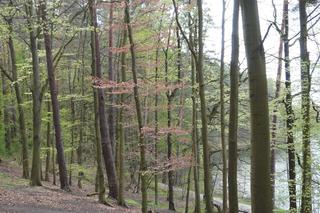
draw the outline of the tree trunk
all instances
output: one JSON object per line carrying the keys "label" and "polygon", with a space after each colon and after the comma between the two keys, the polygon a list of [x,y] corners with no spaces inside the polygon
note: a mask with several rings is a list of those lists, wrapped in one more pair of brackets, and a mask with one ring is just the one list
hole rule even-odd
{"label": "tree trunk", "polygon": [[238,103],[239,67],[239,5],[239,0],[234,0],[233,16],[232,33],[232,48],[230,68],[230,103],[229,126],[229,155],[228,167],[229,203],[229,209],[230,213],[238,213],[239,208],[238,205],[238,190],[237,171],[238,151],[237,153],[238,123]]}
{"label": "tree trunk", "polygon": [[[116,176],[116,172],[114,160],[110,138],[109,126],[108,126],[106,113],[105,106],[105,101],[104,90],[101,88],[97,88],[98,104],[99,118],[101,141],[102,149],[108,181],[109,191],[109,196],[117,200],[118,192],[118,185]],[[100,51],[99,40],[97,30],[97,21],[95,5],[94,0],[89,0],[90,9],[91,17],[92,17],[91,21],[91,25],[94,29],[93,33],[94,38],[95,64],[96,78],[102,79],[101,63],[100,58]]]}
{"label": "tree trunk", "polygon": [[135,51],[135,47],[134,43],[132,30],[131,26],[130,19],[129,0],[126,0],[125,3],[126,4],[125,11],[125,18],[128,31],[128,34],[130,45],[132,72],[134,84],[134,96],[136,108],[139,132],[139,136],[140,158],[140,167],[141,181],[142,203],[141,212],[143,213],[147,213],[147,200],[148,202],[147,193],[147,177],[145,173],[147,170],[147,165],[145,157],[146,151],[144,135],[142,129],[143,129],[142,116],[139,94],[137,76],[136,58]]}
{"label": "tree trunk", "polygon": [[[10,109],[8,105],[5,105],[3,111],[3,117],[4,131],[5,131],[4,135],[5,149],[8,154],[10,154],[11,151],[12,137],[10,125]],[[6,100],[8,100],[8,86],[7,81],[5,76],[2,71],[1,73],[2,87],[2,98]],[[2,43],[1,46],[3,46],[2,53],[3,51],[3,57],[1,54],[0,59],[0,65],[3,65],[3,67],[7,67],[7,63],[4,45]]]}
{"label": "tree trunk", "polygon": [[[108,42],[108,77],[109,81],[116,81],[116,74],[114,70],[113,55],[113,54],[112,50],[114,41],[113,34],[113,15],[114,7],[113,3],[110,4],[109,17],[109,21]],[[115,109],[113,105],[115,104],[115,96],[112,92],[112,87],[110,90],[111,94],[109,96],[109,104],[110,104],[108,108],[108,119],[110,135],[110,140],[113,150],[115,150],[115,132],[116,126],[115,128],[116,121],[115,116],[116,114]]]}
{"label": "tree trunk", "polygon": [[223,195],[223,207],[222,209],[223,213],[227,213],[228,209],[228,200],[227,179],[227,156],[226,152],[225,135],[225,117],[224,96],[224,75],[225,67],[224,69],[225,64],[224,64],[225,34],[225,18],[226,4],[225,0],[222,0],[223,7],[222,12],[222,30],[221,37],[222,35],[221,42],[221,49],[220,70],[220,123],[220,133],[222,152],[222,158],[223,166],[222,173],[223,191],[222,189]]}
{"label": "tree trunk", "polygon": [[213,212],[212,201],[211,189],[212,179],[211,172],[209,164],[210,164],[209,151],[208,137],[207,118],[207,111],[205,95],[205,84],[204,80],[203,61],[203,17],[202,0],[197,0],[198,14],[198,43],[199,41],[198,50],[197,67],[198,77],[199,91],[201,111],[202,131],[203,158],[204,178],[204,191],[206,207],[206,212],[211,213]]}
{"label": "tree trunk", "polygon": [[[38,51],[37,44],[37,40],[33,24],[33,16],[34,10],[33,1],[28,1],[25,6],[27,17],[27,21],[29,32],[30,44],[30,48],[32,56],[33,83],[32,94],[33,102],[33,154],[32,163],[31,176],[31,180],[30,184],[33,186],[41,186],[40,169],[41,171],[40,162],[40,157],[41,135],[41,87],[40,85],[41,83],[39,65]],[[47,178],[47,172],[46,175]]]}
{"label": "tree trunk", "polygon": [[[97,163],[96,184],[96,189],[99,193],[99,202],[104,204],[106,203],[105,192],[105,187],[102,162],[102,145],[100,136],[101,136],[100,132],[101,130],[99,127],[99,106],[98,93],[98,89],[94,88],[93,87],[94,103],[94,115],[95,133],[95,137],[96,159]],[[96,77],[97,73],[97,58],[96,53],[97,55],[96,46],[96,33],[95,31],[91,31],[91,55],[92,59],[91,68],[92,72],[91,75]],[[90,13],[90,20],[91,26],[95,26],[96,19],[95,12],[94,4],[94,0],[89,0],[88,4]]]}
{"label": "tree trunk", "polygon": [[189,169],[187,181],[187,185],[186,200],[185,209],[185,213],[188,213],[189,209],[189,199],[190,187],[191,177],[191,173],[192,167],[189,168]]}
{"label": "tree trunk", "polygon": [[280,96],[281,84],[282,67],[283,43],[284,22],[284,15],[283,13],[282,25],[281,23],[280,41],[278,51],[278,62],[276,82],[276,89],[274,98],[275,102],[274,108],[272,114],[271,138],[271,174],[272,194],[272,200],[274,206],[275,200],[275,179],[276,163],[275,154],[277,138],[277,123],[278,117],[277,119],[278,105],[278,100]]}
{"label": "tree trunk", "polygon": [[[46,159],[45,176],[45,181],[49,181],[49,172],[51,153],[51,140],[52,142],[51,133],[51,121],[50,123],[51,117],[50,107],[50,103],[48,100],[47,106],[48,104],[47,111],[47,116],[48,122],[47,120],[46,139],[46,149],[47,147],[46,154]],[[53,162],[52,162],[53,164],[55,163]]]}
{"label": "tree trunk", "polygon": [[[23,98],[21,92],[20,86],[18,82],[18,78],[16,61],[16,57],[13,39],[12,36],[13,31],[12,26],[12,20],[11,18],[7,20],[9,31],[8,45],[10,53],[12,77],[12,80],[15,82],[14,85],[15,92],[18,106],[17,106],[19,114],[19,125],[20,141],[22,145],[22,158],[23,172],[22,177],[27,179],[28,177],[29,179],[29,171],[28,152],[28,148],[26,130],[25,119],[23,105]],[[12,1],[10,1],[11,7],[12,5]]]}
{"label": "tree trunk", "polygon": [[284,0],[284,4],[283,8],[284,12],[284,38],[283,36],[284,44],[284,49],[285,61],[284,59],[285,67],[285,80],[286,94],[285,98],[286,118],[287,145],[288,155],[288,167],[289,171],[288,184],[290,212],[294,213],[297,211],[296,196],[296,183],[295,160],[295,147],[293,135],[294,117],[294,113],[292,107],[291,83],[290,63],[289,50],[289,4],[288,0]]}
{"label": "tree trunk", "polygon": [[[119,114],[119,136],[118,134],[119,140],[119,150],[118,154],[119,164],[119,186],[118,201],[118,205],[125,206],[125,202],[123,192],[124,194],[124,150],[125,152],[124,145],[125,141],[124,128],[124,110],[125,109],[121,108]],[[121,80],[122,82],[126,82],[126,53],[122,51],[121,56]],[[127,31],[125,28],[123,31],[123,36],[121,44],[121,48],[125,46],[127,42]],[[121,98],[120,102],[121,104],[125,104],[125,94],[121,94]]]}
{"label": "tree trunk", "polygon": [[[196,81],[195,64],[195,60],[192,54],[190,58],[191,62],[191,75],[192,97],[192,139],[193,161],[194,165],[193,168],[194,179],[195,201],[195,207],[194,212],[196,213],[200,213],[201,211],[201,200],[200,196],[199,177],[199,146],[198,141],[197,120],[197,96]],[[194,31],[191,23],[192,17],[190,11],[188,15],[189,38],[190,45],[194,50],[194,40],[195,40],[193,35]],[[189,0],[189,5],[191,5],[191,0]]]}
{"label": "tree trunk", "polygon": [[67,175],[66,162],[65,164],[64,150],[62,140],[62,136],[60,120],[60,111],[58,99],[58,94],[54,70],[52,55],[51,42],[51,37],[48,30],[47,10],[46,7],[46,0],[41,0],[39,7],[43,23],[43,32],[45,48],[46,53],[47,69],[48,77],[50,92],[52,107],[53,117],[53,121],[55,132],[56,145],[57,153],[57,157],[59,168],[60,185],[61,189],[69,191],[69,187]]}
{"label": "tree trunk", "polygon": [[300,47],[301,87],[301,103],[302,125],[302,141],[303,145],[302,149],[303,155],[302,180],[302,186],[301,209],[301,213],[312,213],[312,183],[311,158],[310,135],[310,89],[311,83],[310,68],[310,64],[309,55],[307,47],[307,38],[308,34],[307,29],[307,25],[306,0],[300,0],[299,3],[300,25]]}
{"label": "tree trunk", "polygon": [[249,82],[250,98],[251,131],[251,208],[253,213],[270,213],[273,209],[271,192],[270,169],[270,141],[268,96],[265,61],[265,56],[261,37],[259,19],[257,1],[255,0],[247,0],[245,1],[241,1],[243,22],[243,26],[246,54],[247,58]]}

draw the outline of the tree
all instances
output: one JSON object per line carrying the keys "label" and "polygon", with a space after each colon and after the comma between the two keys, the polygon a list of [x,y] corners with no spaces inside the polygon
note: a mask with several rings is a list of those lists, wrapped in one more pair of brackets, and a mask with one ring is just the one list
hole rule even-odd
{"label": "tree", "polygon": [[[117,199],[118,193],[118,185],[116,176],[116,172],[114,160],[110,138],[109,126],[108,126],[106,113],[105,106],[105,97],[103,88],[97,88],[98,107],[99,115],[100,137],[105,165],[106,170],[107,174],[109,189],[109,194],[112,198]],[[91,23],[92,28],[93,26],[94,32],[94,41],[95,61],[96,65],[95,66],[95,76],[99,79],[103,79],[101,68],[100,50],[99,41],[97,30],[98,25],[97,24],[97,20],[95,4],[95,0],[89,0],[90,10],[92,18]]]}
{"label": "tree", "polygon": [[33,101],[32,100],[33,106],[33,156],[32,160],[31,181],[31,185],[36,186],[40,186],[41,182],[40,171],[41,171],[40,164],[40,155],[41,133],[41,83],[39,65],[38,51],[36,34],[34,29],[33,22],[33,18],[34,10],[33,1],[29,1],[25,3],[25,7],[26,13],[29,33],[30,43],[30,48],[32,56],[33,85],[32,93]]}
{"label": "tree", "polygon": [[283,12],[283,16],[281,24],[281,28],[279,32],[280,34],[280,39],[278,51],[278,63],[276,79],[276,85],[274,98],[276,103],[275,102],[274,108],[272,114],[271,136],[271,177],[272,183],[271,181],[272,187],[272,198],[273,204],[274,206],[275,198],[275,180],[276,162],[276,158],[275,154],[277,137],[277,128],[278,118],[277,114],[278,110],[278,100],[280,96],[281,86],[282,65],[283,57],[282,59],[283,51],[283,42],[284,22],[284,16],[285,14]]}
{"label": "tree", "polygon": [[201,130],[202,134],[203,156],[204,180],[204,189],[205,195],[206,211],[209,213],[213,213],[212,202],[211,187],[212,177],[210,172],[209,163],[209,151],[208,138],[207,115],[206,110],[205,87],[204,81],[203,56],[203,17],[202,0],[197,0],[198,18],[198,54],[196,66],[197,66],[198,79],[199,89],[200,102],[201,116],[202,126]]}
{"label": "tree", "polygon": [[306,8],[307,0],[299,0],[300,34],[300,61],[301,83],[301,103],[302,125],[303,160],[302,171],[302,188],[301,209],[301,213],[312,213],[312,183],[311,158],[310,135],[310,89],[311,85],[310,68],[310,63],[308,50],[307,45],[307,38],[308,34],[307,27],[307,15]]}
{"label": "tree", "polygon": [[228,181],[229,189],[228,187],[229,197],[229,209],[230,213],[238,213],[238,191],[237,170],[238,152],[237,148],[238,128],[238,101],[239,69],[238,62],[239,64],[239,4],[239,0],[234,0],[232,32],[232,47],[230,69],[230,103],[229,126],[229,150],[228,173]]}
{"label": "tree", "polygon": [[[17,64],[16,59],[16,55],[13,38],[13,16],[8,16],[10,17],[3,17],[5,20],[7,24],[9,33],[8,38],[8,48],[10,53],[11,67],[11,71],[12,73],[11,78],[8,74],[7,77],[10,77],[11,82],[14,82],[14,86],[17,102],[17,106],[19,114],[19,127],[20,139],[22,146],[22,155],[23,175],[22,173],[23,178],[29,178],[29,165],[27,143],[26,126],[25,115],[23,107],[23,103],[24,103],[22,94],[20,86],[18,82]],[[10,0],[9,3],[9,7],[13,7],[14,6],[12,0]],[[4,69],[1,70],[4,71]]]}
{"label": "tree", "polygon": [[[124,195],[124,147],[125,143],[124,126],[124,110],[125,109],[121,108],[119,114],[119,125],[119,134],[118,132],[119,146],[118,156],[119,162],[119,184],[118,203],[119,205],[124,206],[125,204]],[[126,82],[126,52],[122,52],[121,55],[121,82]],[[127,37],[128,37],[126,28],[125,30],[124,28],[123,32],[121,44],[121,48],[125,46],[127,42]],[[124,104],[125,100],[125,94],[121,94],[120,99],[121,104]]]}
{"label": "tree", "polygon": [[285,99],[286,117],[286,132],[287,136],[286,141],[287,141],[288,161],[288,168],[289,172],[288,179],[288,185],[290,209],[291,212],[296,212],[297,208],[296,199],[296,183],[295,160],[295,147],[293,135],[294,118],[294,114],[292,106],[291,83],[290,61],[289,50],[289,4],[288,0],[284,0],[283,10],[284,16],[284,34],[283,38],[284,44],[284,52],[285,74],[285,80],[286,94]]}
{"label": "tree", "polygon": [[57,154],[57,158],[59,167],[59,171],[60,185],[61,189],[68,191],[70,190],[68,182],[66,165],[65,161],[64,152],[64,148],[62,142],[62,136],[60,120],[60,107],[59,107],[57,86],[55,81],[55,73],[53,63],[51,43],[51,37],[49,32],[47,14],[46,4],[46,0],[40,0],[39,8],[41,15],[43,26],[43,31],[44,43],[46,54],[47,71],[49,84],[50,93],[52,108],[53,118],[53,122],[55,131],[55,135]]}
{"label": "tree", "polygon": [[251,137],[251,208],[253,213],[270,213],[273,209],[272,203],[270,175],[270,142],[268,96],[266,74],[265,57],[263,45],[261,37],[259,19],[258,9],[256,0],[250,0],[248,1],[241,1],[242,14],[243,20],[243,28],[248,70],[250,97]]}
{"label": "tree", "polygon": [[138,122],[138,132],[140,152],[140,167],[141,183],[142,201],[142,205],[141,209],[142,213],[147,213],[147,176],[146,172],[147,170],[147,166],[145,156],[146,151],[144,135],[143,130],[141,107],[140,103],[138,86],[137,71],[136,63],[135,46],[133,38],[133,34],[130,19],[129,0],[125,0],[125,21],[128,32],[129,41],[130,45],[131,61],[131,67],[134,85],[134,97],[136,109],[137,118]]}
{"label": "tree", "polygon": [[[97,167],[97,181],[99,197],[99,202],[105,204],[106,204],[104,178],[102,166],[102,151],[100,139],[99,119],[99,113],[98,106],[99,108],[98,92],[96,88],[93,88],[94,100],[94,114],[95,136],[96,155]],[[91,65],[91,72],[92,76],[96,76],[97,74],[97,65],[96,37],[96,29],[94,28],[95,29],[91,31],[91,58],[92,56]],[[90,25],[96,27],[96,17],[94,5],[94,0],[89,0],[88,4],[90,16]]]}
{"label": "tree", "polygon": [[223,167],[222,171],[223,181],[223,209],[222,207],[223,213],[226,213],[228,208],[228,204],[227,177],[227,156],[226,152],[225,135],[225,114],[224,97],[225,93],[224,88],[224,81],[225,65],[224,60],[225,50],[224,52],[225,46],[225,20],[226,4],[225,0],[222,0],[222,6],[223,4],[222,13],[222,20],[221,47],[220,68],[220,133],[222,152],[222,157]]}

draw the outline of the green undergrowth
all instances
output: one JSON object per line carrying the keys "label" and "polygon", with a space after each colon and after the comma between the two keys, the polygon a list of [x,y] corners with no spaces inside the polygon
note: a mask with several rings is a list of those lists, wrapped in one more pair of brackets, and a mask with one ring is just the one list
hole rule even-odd
{"label": "green undergrowth", "polygon": [[29,180],[26,179],[13,177],[8,175],[8,174],[1,172],[0,173],[0,188],[12,189],[23,186],[29,186]]}

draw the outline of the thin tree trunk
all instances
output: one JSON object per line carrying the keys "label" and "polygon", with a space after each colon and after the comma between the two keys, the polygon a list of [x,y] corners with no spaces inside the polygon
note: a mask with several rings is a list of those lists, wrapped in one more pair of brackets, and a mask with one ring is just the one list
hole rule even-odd
{"label": "thin tree trunk", "polygon": [[[155,119],[155,143],[154,148],[155,162],[155,166],[159,165],[158,164],[158,144],[159,124],[158,111],[159,99],[158,88],[159,70],[158,66],[159,62],[159,46],[156,51],[156,59],[155,78],[155,82],[156,86],[155,91],[156,89],[155,100],[155,115],[154,113]],[[158,188],[159,176],[156,174],[155,173],[154,180],[154,184],[155,190],[154,188],[155,194],[155,205],[158,205]],[[158,40],[158,44],[160,43],[159,41],[160,39]]]}
{"label": "thin tree trunk", "polygon": [[[8,45],[10,53],[11,64],[12,78],[15,83],[14,82],[14,86],[18,107],[17,105],[19,116],[19,125],[20,141],[22,145],[22,158],[23,172],[22,177],[27,179],[28,177],[29,179],[29,170],[28,153],[27,140],[26,129],[24,112],[23,105],[23,98],[21,92],[20,86],[18,82],[18,78],[16,61],[16,57],[13,39],[12,36],[13,31],[12,26],[12,20],[11,18],[7,20],[9,31]],[[12,6],[12,1],[10,1],[10,5]]]}
{"label": "thin tree trunk", "polygon": [[46,53],[47,69],[49,84],[53,116],[53,121],[55,132],[57,154],[59,169],[60,185],[61,189],[69,191],[70,190],[68,182],[66,164],[65,162],[64,151],[62,140],[62,134],[60,120],[60,111],[58,99],[58,94],[54,70],[52,55],[51,40],[51,36],[49,35],[48,28],[47,12],[46,5],[46,0],[41,0],[39,7],[43,23],[43,33]]}
{"label": "thin tree trunk", "polygon": [[278,105],[278,98],[280,97],[281,83],[282,68],[283,42],[284,21],[284,13],[281,26],[280,39],[280,40],[278,52],[278,62],[276,82],[276,89],[274,99],[276,101],[272,114],[271,138],[271,174],[272,194],[272,200],[274,206],[275,200],[275,180],[276,162],[275,155],[277,136],[277,123],[278,117],[277,119]]}
{"label": "thin tree trunk", "polygon": [[[201,211],[200,186],[199,188],[199,146],[198,141],[197,120],[197,96],[196,81],[195,64],[195,60],[193,56],[191,55],[190,60],[191,58],[191,74],[192,96],[192,135],[193,159],[194,163],[193,172],[195,195],[195,207],[194,212],[196,213],[200,213]],[[193,47],[194,49],[194,40],[193,35],[194,31],[191,24],[192,17],[190,12],[188,15],[188,23],[190,32],[189,33],[189,41],[192,49]],[[189,5],[191,5],[191,0],[189,0]]]}
{"label": "thin tree trunk", "polygon": [[234,0],[232,32],[232,48],[230,68],[230,103],[229,126],[229,150],[228,173],[229,211],[231,213],[238,213],[239,208],[238,205],[238,190],[237,171],[238,151],[237,153],[238,123],[238,100],[239,70],[239,9],[239,0]]}
{"label": "thin tree trunk", "polygon": [[[118,205],[125,206],[125,202],[123,192],[124,194],[124,150],[125,137],[124,132],[124,110],[125,109],[121,108],[119,114],[119,137],[119,150],[118,154],[119,162],[119,186],[118,201]],[[126,82],[126,53],[122,51],[121,56],[121,80],[122,82]],[[123,36],[121,44],[121,48],[125,46],[127,42],[127,31],[125,28],[123,31]],[[121,94],[120,101],[121,104],[125,104],[125,94]]]}
{"label": "thin tree trunk", "polygon": [[197,0],[198,16],[198,43],[199,41],[198,50],[197,67],[198,77],[199,91],[201,111],[202,131],[203,158],[204,178],[204,189],[206,208],[207,213],[213,213],[212,200],[211,189],[212,179],[211,172],[209,164],[210,164],[209,151],[208,137],[207,116],[207,111],[205,95],[205,87],[204,76],[203,63],[204,59],[203,54],[203,17],[202,0]]}
{"label": "thin tree trunk", "polygon": [[[50,160],[51,156],[51,147],[52,143],[51,130],[51,124],[50,120],[51,120],[50,106],[50,102],[48,101],[47,113],[47,117],[48,121],[47,120],[46,139],[46,149],[47,147],[46,154],[46,159],[45,176],[45,181],[49,181]],[[54,164],[54,160],[52,163]],[[53,152],[52,154],[54,155]]]}
{"label": "thin tree trunk", "polygon": [[310,68],[310,64],[309,55],[307,47],[307,38],[308,34],[307,29],[307,23],[306,0],[300,0],[299,3],[300,27],[300,60],[301,66],[301,103],[302,125],[302,141],[303,145],[302,149],[303,155],[302,180],[302,186],[301,209],[301,213],[312,213],[312,183],[311,158],[310,135],[310,89],[311,83]]}
{"label": "thin tree trunk", "polygon": [[297,211],[296,194],[296,182],[295,159],[295,147],[293,135],[294,117],[292,106],[291,83],[290,63],[289,50],[289,38],[288,40],[289,34],[289,4],[288,0],[284,0],[284,30],[284,49],[285,61],[284,59],[285,67],[285,84],[286,90],[285,105],[287,118],[286,119],[287,144],[288,156],[289,171],[288,184],[290,212],[294,213]]}
{"label": "thin tree trunk", "polygon": [[[5,131],[4,135],[5,149],[8,154],[10,154],[11,151],[12,137],[10,125],[10,109],[8,105],[5,105],[3,111],[3,122]],[[7,81],[5,76],[2,71],[1,73],[2,87],[2,99],[3,97],[6,101],[8,98],[8,86]],[[1,46],[3,47],[2,51],[3,55],[0,55],[0,65],[4,66],[2,67],[7,67],[7,63],[6,58],[5,49],[3,44],[0,45]]]}
{"label": "thin tree trunk", "polygon": [[34,10],[33,1],[28,1],[25,6],[27,17],[27,22],[29,31],[30,45],[31,52],[32,56],[33,83],[33,88],[32,92],[33,104],[33,154],[32,163],[31,176],[31,180],[30,184],[34,186],[41,186],[40,172],[41,168],[40,165],[40,157],[41,135],[41,91],[40,80],[41,82],[40,76],[39,63],[37,43],[35,32],[32,21]]}
{"label": "thin tree trunk", "polygon": [[249,80],[250,100],[251,130],[251,208],[253,213],[270,213],[273,209],[271,192],[270,169],[270,140],[269,119],[268,96],[265,61],[265,56],[261,37],[257,1],[255,0],[246,0],[241,2],[243,22],[243,27],[248,69]]}
{"label": "thin tree trunk", "polygon": [[[114,6],[112,2],[110,5],[109,13],[109,17],[108,44],[108,77],[109,81],[115,81],[116,79],[114,68],[113,58],[113,54],[112,50],[114,41],[113,34],[113,16]],[[115,95],[111,93],[109,96],[109,102],[110,106],[108,108],[109,113],[108,114],[108,118],[110,135],[110,139],[113,150],[115,150],[115,132],[116,126],[115,128],[116,121],[115,116],[116,114],[115,109],[113,105],[115,104]],[[112,92],[112,88],[111,87],[110,92]]]}
{"label": "thin tree trunk", "polygon": [[[102,135],[100,134],[101,128],[99,128],[99,106],[98,93],[98,89],[94,88],[93,87],[94,103],[94,115],[95,133],[95,137],[96,159],[97,163],[96,184],[96,189],[99,193],[99,202],[104,204],[106,203],[105,192],[105,187],[103,171],[102,164],[102,142],[100,136]],[[96,45],[97,47],[96,40],[96,34],[95,30],[91,32],[91,50],[92,62],[91,64],[92,76],[96,76],[97,74],[97,56]],[[96,18],[94,6],[94,0],[89,0],[88,4],[90,12],[90,25],[96,27],[95,22],[96,24]]]}
{"label": "thin tree trunk", "polygon": [[187,181],[187,189],[186,200],[185,209],[185,213],[188,213],[189,209],[189,199],[190,187],[191,183],[190,185],[191,179],[191,173],[192,167],[189,168],[189,169]]}
{"label": "thin tree trunk", "polygon": [[225,38],[225,18],[226,4],[225,0],[222,0],[223,9],[222,10],[222,30],[221,37],[222,35],[221,42],[221,49],[220,70],[220,133],[222,152],[222,159],[223,167],[222,171],[223,193],[223,207],[222,209],[223,213],[227,213],[228,209],[228,200],[227,179],[227,156],[226,152],[225,135],[225,116],[224,95],[224,74],[225,70],[224,65],[225,67],[224,60]]}
{"label": "thin tree trunk", "polygon": [[[168,176],[168,194],[169,210],[175,211],[174,202],[174,194],[173,190],[174,178],[173,174],[174,175],[172,170],[169,170],[167,174]],[[169,91],[166,92],[167,102],[167,127],[170,131],[171,125],[171,111],[173,95],[174,94]],[[168,56],[168,52],[170,43],[171,35],[171,30],[170,28],[167,42],[167,46],[165,52],[164,50],[165,58],[165,80],[167,86],[168,84],[168,71],[169,67]],[[172,150],[172,143],[171,136],[172,136],[170,132],[168,132],[166,140],[167,144],[167,160],[169,161],[171,160]]]}
{"label": "thin tree trunk", "polygon": [[[98,103],[99,117],[99,122],[101,139],[102,151],[104,159],[107,176],[108,180],[109,192],[109,196],[117,200],[118,192],[118,185],[116,175],[116,170],[114,160],[110,138],[109,126],[108,126],[106,113],[105,106],[105,101],[104,90],[101,88],[97,88]],[[97,21],[95,5],[95,0],[89,0],[90,12],[92,17],[91,22],[91,26],[94,27],[94,35],[93,33],[94,39],[95,62],[96,76],[97,78],[102,79],[101,63],[100,56],[100,51],[99,40],[97,30]]]}
{"label": "thin tree trunk", "polygon": [[132,30],[130,22],[130,17],[129,0],[126,0],[125,3],[126,4],[125,11],[125,18],[128,31],[128,35],[130,43],[131,60],[133,80],[134,82],[134,96],[136,107],[137,116],[139,132],[139,136],[140,158],[140,167],[141,181],[142,203],[141,212],[143,213],[147,213],[147,200],[148,202],[147,193],[147,177],[145,173],[147,170],[147,165],[145,157],[146,151],[144,135],[142,129],[143,129],[142,116],[140,101],[139,96],[138,84],[137,75],[136,59],[135,50],[135,45],[134,43]]}

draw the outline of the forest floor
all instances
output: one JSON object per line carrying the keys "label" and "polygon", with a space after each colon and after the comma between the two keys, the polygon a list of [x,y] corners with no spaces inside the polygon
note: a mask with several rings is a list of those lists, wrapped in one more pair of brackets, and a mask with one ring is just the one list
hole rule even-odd
{"label": "forest floor", "polygon": [[[91,182],[83,181],[83,188],[79,189],[76,185],[71,187],[71,192],[66,192],[60,189],[59,186],[53,185],[52,182],[42,181],[43,186],[33,187],[29,186],[29,180],[21,178],[21,168],[15,160],[7,160],[0,162],[0,213],[60,213],[75,212],[79,213],[104,212],[120,213],[131,212],[133,213],[140,212],[141,204],[141,195],[130,191],[125,192],[127,208],[118,207],[115,200],[108,199],[108,201],[113,207],[100,204],[97,200],[97,196],[91,196],[89,197],[86,195],[94,192],[94,186]],[[165,190],[160,188],[159,191],[159,204],[155,206],[153,199],[155,194],[151,188],[148,192],[149,201],[148,204],[149,208],[152,212],[163,213],[169,213],[168,209],[168,203],[166,199],[167,194]],[[177,194],[175,202],[177,212],[183,212],[185,205],[185,201],[183,193],[179,191]],[[191,197],[189,206],[193,206]],[[72,182],[76,182],[75,178]]]}
{"label": "forest floor", "polygon": [[[60,189],[59,186],[54,185],[50,182],[42,181],[43,186],[35,187],[31,187],[28,180],[21,178],[21,168],[16,161],[6,161],[0,162],[0,213],[6,212],[11,213],[15,212],[24,213],[60,213],[75,212],[79,213],[94,212],[109,212],[120,213],[131,212],[133,213],[140,212],[141,202],[141,195],[130,191],[125,191],[126,203],[130,208],[127,208],[118,207],[115,200],[108,199],[108,201],[113,207],[103,205],[98,202],[96,196],[87,197],[87,194],[94,192],[94,185],[89,182],[83,181],[83,188],[79,189],[76,185],[71,187],[71,192],[66,192]],[[167,194],[167,185],[163,184],[159,184],[159,204],[155,205],[153,201],[154,196],[154,192],[152,189],[148,190],[149,203],[148,205],[152,212],[163,213],[169,213],[168,209]],[[177,212],[184,212],[185,204],[185,189],[174,187],[175,197],[175,205]],[[190,191],[189,200],[189,208],[193,208],[195,199],[193,191]],[[250,205],[240,204],[240,208],[246,212],[250,212]],[[222,205],[222,200],[218,197],[214,197],[213,203],[220,206]],[[205,203],[201,202],[203,209]],[[75,178],[72,182],[76,182]]]}
{"label": "forest floor", "polygon": [[139,212],[138,207],[122,208],[116,205],[115,201],[109,200],[108,201],[113,204],[114,202],[114,207],[106,206],[98,203],[96,197],[88,197],[86,196],[90,189],[86,188],[81,190],[76,187],[72,187],[70,192],[66,192],[60,189],[58,186],[52,185],[52,183],[43,181],[43,186],[35,187],[29,186],[29,180],[23,179],[21,177],[21,170],[19,170],[13,162],[2,162],[0,165],[0,212],[38,213],[50,213],[73,212],[85,213],[88,212],[115,212],[113,213],[122,212]]}

